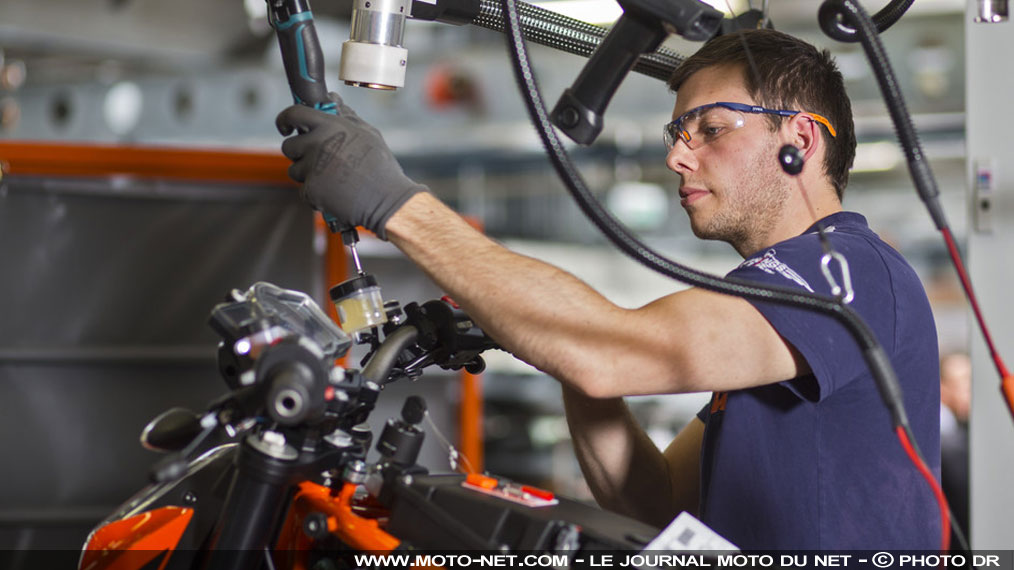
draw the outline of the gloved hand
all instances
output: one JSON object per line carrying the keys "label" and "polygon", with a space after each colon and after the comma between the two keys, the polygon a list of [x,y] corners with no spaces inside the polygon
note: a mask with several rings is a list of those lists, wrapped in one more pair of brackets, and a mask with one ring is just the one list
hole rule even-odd
{"label": "gloved hand", "polygon": [[281,148],[283,154],[294,162],[287,172],[293,180],[303,183],[302,197],[316,208],[335,217],[342,227],[364,226],[382,239],[387,239],[384,227],[387,221],[412,195],[428,189],[406,177],[378,130],[362,120],[333,93],[329,96],[337,103],[338,116],[322,112],[304,105],[293,105],[282,111],[276,119],[276,126],[281,134],[286,136],[295,131],[297,135],[287,138]]}

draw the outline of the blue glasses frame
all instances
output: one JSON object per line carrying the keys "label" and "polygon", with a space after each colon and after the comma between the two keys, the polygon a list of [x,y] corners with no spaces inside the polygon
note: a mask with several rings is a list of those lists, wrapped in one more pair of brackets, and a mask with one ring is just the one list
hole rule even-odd
{"label": "blue glasses frame", "polygon": [[732,102],[716,102],[710,104],[702,105],[685,112],[676,119],[664,125],[663,130],[663,138],[667,151],[672,150],[676,143],[677,139],[682,139],[691,148],[695,148],[699,145],[691,145],[692,138],[689,132],[682,128],[682,124],[688,116],[715,107],[721,107],[740,112],[756,114],[771,114],[786,117],[794,116],[800,113],[804,113],[827,128],[832,137],[836,137],[836,132],[828,119],[816,113],[806,112],[795,110],[776,110],[754,105]]}

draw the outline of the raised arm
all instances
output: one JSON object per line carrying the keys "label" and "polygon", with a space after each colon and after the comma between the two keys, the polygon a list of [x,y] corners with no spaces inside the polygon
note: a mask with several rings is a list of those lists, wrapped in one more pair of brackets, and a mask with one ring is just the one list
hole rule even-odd
{"label": "raised arm", "polygon": [[684,427],[664,452],[660,451],[634,419],[621,398],[593,399],[564,386],[563,393],[568,425],[581,470],[598,504],[604,508],[630,516],[662,528],[683,510],[698,515],[701,444],[705,425],[696,417]]}
{"label": "raised arm", "polygon": [[625,309],[615,305],[574,276],[554,266],[511,252],[479,233],[428,192],[413,196],[390,220],[386,228],[391,240],[453,297],[494,338],[515,355],[588,396],[602,398],[640,394],[657,394],[735,389],[795,378],[806,366],[756,309],[744,300],[696,289],[677,292],[637,309]]}
{"label": "raised arm", "polygon": [[511,252],[483,236],[421,186],[405,176],[379,132],[338,100],[339,114],[335,116],[297,105],[284,110],[276,120],[282,134],[299,133],[283,142],[282,152],[294,161],[289,174],[303,185],[303,192],[308,201],[335,217],[342,226],[362,225],[394,243],[464,307],[474,319],[510,352],[590,397],[737,389],[785,380],[801,372],[797,356],[758,312],[744,300],[696,289],[679,292],[634,310],[618,307],[572,275],[546,263]]}

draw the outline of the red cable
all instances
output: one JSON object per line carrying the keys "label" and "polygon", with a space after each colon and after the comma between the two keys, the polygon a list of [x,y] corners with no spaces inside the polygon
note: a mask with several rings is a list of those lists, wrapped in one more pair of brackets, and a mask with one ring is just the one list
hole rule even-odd
{"label": "red cable", "polygon": [[948,552],[950,547],[950,517],[948,503],[939,484],[924,462],[918,455],[912,445],[905,430],[902,426],[897,426],[895,430],[901,444],[910,459],[926,480],[932,489],[939,507],[941,514],[942,533],[941,544],[941,552],[944,553]]}
{"label": "red cable", "polygon": [[1010,413],[1014,418],[1014,379],[1007,369],[996,347],[983,317],[970,281],[953,237],[949,228],[944,226],[941,230],[952,261],[986,342],[996,368],[1001,378],[1001,390]]}

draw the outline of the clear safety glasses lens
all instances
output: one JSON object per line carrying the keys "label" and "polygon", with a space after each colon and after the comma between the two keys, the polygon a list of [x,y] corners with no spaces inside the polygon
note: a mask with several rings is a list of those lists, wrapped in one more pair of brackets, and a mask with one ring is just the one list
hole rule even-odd
{"label": "clear safety glasses lens", "polygon": [[745,116],[742,112],[720,106],[713,106],[692,111],[665,125],[663,135],[667,152],[672,150],[678,140],[683,140],[690,149],[696,149],[712,142],[724,135],[745,125]]}

